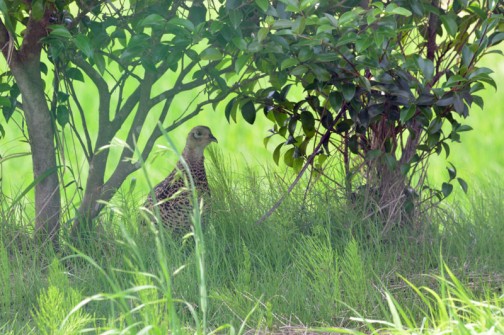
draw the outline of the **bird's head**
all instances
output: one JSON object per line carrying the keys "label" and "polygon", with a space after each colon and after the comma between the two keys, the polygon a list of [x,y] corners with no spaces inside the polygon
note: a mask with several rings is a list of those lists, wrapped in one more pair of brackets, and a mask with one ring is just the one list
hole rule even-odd
{"label": "bird's head", "polygon": [[208,127],[204,126],[198,126],[193,128],[190,132],[188,136],[186,147],[193,150],[198,151],[202,153],[206,146],[212,142],[218,142],[216,138],[213,135],[211,131]]}

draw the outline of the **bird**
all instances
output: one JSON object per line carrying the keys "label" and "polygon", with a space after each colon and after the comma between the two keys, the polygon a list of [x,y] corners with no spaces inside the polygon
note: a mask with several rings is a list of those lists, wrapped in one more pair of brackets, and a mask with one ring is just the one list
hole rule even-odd
{"label": "bird", "polygon": [[[177,164],[176,168],[161,182],[154,187],[155,201],[152,200],[151,195],[148,196],[145,206],[153,212],[154,206],[158,206],[163,225],[171,230],[175,233],[186,233],[190,230],[192,206],[191,205],[191,192],[186,183],[190,182],[187,176],[187,172],[182,163],[182,159],[180,159]],[[204,164],[204,150],[212,142],[219,143],[208,126],[196,126],[189,132],[185,146],[181,156],[188,166],[199,198],[211,196]]]}

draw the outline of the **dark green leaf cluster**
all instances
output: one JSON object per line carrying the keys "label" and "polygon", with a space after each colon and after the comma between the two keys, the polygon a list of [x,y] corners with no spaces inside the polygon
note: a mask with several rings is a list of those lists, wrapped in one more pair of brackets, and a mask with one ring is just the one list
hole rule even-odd
{"label": "dark green leaf cluster", "polygon": [[[450,153],[449,142],[460,142],[460,133],[471,128],[461,123],[473,105],[483,108],[483,101],[477,93],[487,84],[495,86],[490,69],[479,67],[479,61],[486,53],[499,52],[492,48],[504,39],[503,5],[494,1],[471,1],[457,0],[448,3],[422,0],[377,2],[359,1],[349,2],[284,0],[276,1],[251,1],[245,2],[228,0],[220,11],[219,21],[214,23],[212,46],[216,54],[231,55],[236,61],[236,74],[261,73],[267,76],[266,80],[243,86],[239,95],[228,103],[225,110],[227,119],[236,120],[236,111],[240,109],[243,119],[252,124],[260,108],[273,124],[272,135],[284,140],[273,149],[273,157],[277,164],[283,151],[285,164],[300,170],[304,163],[316,164],[331,155],[341,155],[348,178],[358,174],[380,180],[384,174],[394,171],[404,178],[410,178],[431,154]],[[450,192],[444,185],[442,192],[446,197]],[[468,186],[461,182],[464,192]]]}

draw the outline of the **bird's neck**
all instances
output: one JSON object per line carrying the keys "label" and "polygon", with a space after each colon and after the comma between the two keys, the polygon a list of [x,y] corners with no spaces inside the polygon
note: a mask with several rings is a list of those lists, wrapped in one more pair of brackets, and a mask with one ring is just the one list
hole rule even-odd
{"label": "bird's neck", "polygon": [[204,158],[203,151],[201,148],[192,148],[186,147],[183,152],[182,155],[186,162],[190,165],[196,164],[200,162],[203,162]]}

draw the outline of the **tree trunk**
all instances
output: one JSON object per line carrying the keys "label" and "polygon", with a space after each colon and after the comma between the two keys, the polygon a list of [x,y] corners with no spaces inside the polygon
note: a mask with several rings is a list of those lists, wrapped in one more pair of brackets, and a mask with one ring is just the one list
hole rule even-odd
{"label": "tree trunk", "polygon": [[[373,196],[384,224],[382,232],[386,233],[395,225],[403,223],[403,206],[405,201],[404,192],[406,185],[406,179],[402,174],[399,167],[399,162],[394,166],[387,164],[385,159],[380,158],[372,161],[370,166],[371,170],[370,176],[371,180],[367,184],[374,188],[374,192],[370,192]],[[378,124],[374,126],[371,139],[371,149],[385,152],[385,143],[390,140],[393,140],[397,138],[394,125],[389,123],[386,119],[382,119]],[[390,152],[394,156],[397,149],[397,144],[393,143]]]}
{"label": "tree trunk", "polygon": [[108,156],[108,152],[103,152],[98,155],[94,154],[90,162],[89,173],[87,180],[83,199],[80,205],[77,213],[77,217],[72,228],[72,234],[73,238],[77,238],[82,232],[91,232],[93,228],[91,224],[92,220],[97,217],[103,205],[97,202],[97,200],[102,200],[107,201],[111,198],[105,199],[102,198],[102,190],[104,183],[104,175]]}
{"label": "tree trunk", "polygon": [[32,157],[34,179],[36,183],[35,188],[35,207],[36,213],[34,238],[42,243],[50,240],[55,248],[59,248],[58,239],[61,204],[54,140],[54,126],[44,92],[44,83],[41,77],[40,65],[41,47],[40,39],[47,35],[47,28],[50,12],[46,11],[42,20],[30,20],[25,31],[23,42],[19,50],[10,49],[9,43],[10,37],[4,25],[0,25],[0,39],[4,56],[8,60],[8,64],[21,93],[22,99],[22,107],[27,125]]}
{"label": "tree trunk", "polygon": [[53,122],[44,94],[38,59],[27,59],[11,65],[11,69],[21,93],[23,101],[23,109],[27,125],[32,156],[34,179],[38,181],[35,187],[35,205],[36,213],[34,238],[43,241],[50,239],[55,247],[58,248],[58,235],[61,203],[54,142],[54,133]]}

